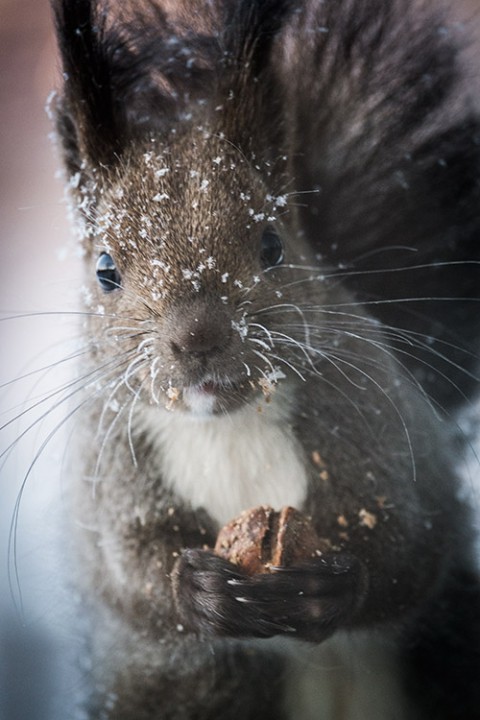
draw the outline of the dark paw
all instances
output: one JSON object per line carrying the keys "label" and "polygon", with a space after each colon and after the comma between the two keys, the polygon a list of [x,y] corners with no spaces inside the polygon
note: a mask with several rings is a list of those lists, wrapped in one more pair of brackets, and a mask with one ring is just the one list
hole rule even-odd
{"label": "dark paw", "polygon": [[300,566],[274,569],[271,573],[247,576],[231,563],[206,550],[186,550],[177,562],[172,577],[176,606],[183,623],[196,631],[236,637],[268,637],[280,634],[289,634],[306,640],[319,641],[331,634],[337,628],[348,623],[361,601],[361,566],[355,558],[342,554],[311,560]]}
{"label": "dark paw", "polygon": [[186,550],[176,563],[172,576],[174,595],[176,606],[183,623],[189,628],[202,632],[237,637],[268,637],[288,631],[287,627],[270,619],[259,601],[254,603],[247,599],[239,589],[245,582],[250,586],[254,580],[240,572],[236,566],[208,551],[202,550]]}

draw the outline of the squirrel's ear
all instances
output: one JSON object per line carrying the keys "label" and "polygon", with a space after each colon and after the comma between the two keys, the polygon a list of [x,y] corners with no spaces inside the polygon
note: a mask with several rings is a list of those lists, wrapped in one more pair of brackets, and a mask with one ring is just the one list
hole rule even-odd
{"label": "squirrel's ear", "polygon": [[[226,68],[223,79],[223,94],[233,100],[225,104],[224,119],[229,139],[237,145],[248,155],[251,149],[257,156],[262,147],[277,146],[280,139],[273,136],[281,132],[281,95],[279,91],[274,55],[274,43],[298,4],[293,0],[250,0],[246,2],[225,3],[223,10],[223,33],[224,61]],[[249,139],[246,135],[246,128],[256,128]]]}
{"label": "squirrel's ear", "polygon": [[186,103],[210,86],[220,52],[214,29],[209,33],[198,35],[171,21],[162,8],[153,2],[108,4],[105,0],[51,0],[53,8],[64,77],[62,98],[56,105],[57,127],[63,142],[68,167],[87,165],[96,168],[110,167],[116,163],[132,140],[151,131],[158,132],[167,131],[181,114]]}
{"label": "squirrel's ear", "polygon": [[258,76],[269,63],[272,42],[283,26],[286,18],[294,11],[295,5],[294,0],[251,0],[247,2],[226,3],[223,9],[223,25],[225,29],[224,45],[227,49],[227,57],[231,59],[237,70],[247,69],[254,76]]}
{"label": "squirrel's ear", "polygon": [[110,165],[121,154],[125,141],[125,113],[122,108],[115,68],[121,55],[123,59],[128,51],[111,28],[107,30],[104,16],[99,9],[96,0],[52,0],[63,70],[64,83],[62,100],[57,103],[57,125],[64,145],[67,163],[72,170],[75,164],[81,165],[83,160],[92,165]]}
{"label": "squirrel's ear", "polygon": [[133,139],[150,132],[165,133],[195,102],[206,95],[213,98],[220,88],[227,97],[233,94],[237,101],[229,104],[231,117],[224,118],[232,133],[232,140],[242,140],[247,126],[257,126],[265,113],[275,115],[271,53],[274,39],[295,6],[294,0],[243,0],[232,2],[213,0],[209,20],[201,30],[190,27],[188,14],[178,21],[167,16],[163,9],[150,0],[137,4],[109,4],[103,0],[52,0],[62,64],[64,83],[62,97],[56,105],[57,125],[63,144],[67,167],[73,174],[85,167],[103,169],[115,165]]}

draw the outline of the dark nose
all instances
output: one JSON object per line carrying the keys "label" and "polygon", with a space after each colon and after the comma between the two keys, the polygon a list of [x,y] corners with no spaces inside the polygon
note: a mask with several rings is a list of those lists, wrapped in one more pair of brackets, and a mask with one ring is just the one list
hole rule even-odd
{"label": "dark nose", "polygon": [[176,309],[172,318],[172,325],[170,333],[170,342],[172,350],[175,355],[188,354],[198,356],[204,356],[218,354],[229,345],[232,331],[231,319],[225,307],[213,302],[203,301],[180,306]]}

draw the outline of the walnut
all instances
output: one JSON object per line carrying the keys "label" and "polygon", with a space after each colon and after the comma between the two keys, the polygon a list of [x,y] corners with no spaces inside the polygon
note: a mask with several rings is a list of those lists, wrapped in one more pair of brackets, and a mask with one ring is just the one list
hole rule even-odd
{"label": "walnut", "polygon": [[239,566],[249,575],[269,572],[273,566],[290,566],[320,555],[330,547],[327,540],[319,538],[313,527],[310,518],[292,507],[284,507],[279,512],[268,506],[259,506],[246,511],[223,527],[218,534],[215,550],[216,554]]}

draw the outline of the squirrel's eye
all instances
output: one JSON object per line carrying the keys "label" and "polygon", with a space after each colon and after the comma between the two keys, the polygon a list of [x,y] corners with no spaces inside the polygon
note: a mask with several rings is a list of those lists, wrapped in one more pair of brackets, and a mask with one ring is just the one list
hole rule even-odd
{"label": "squirrel's eye", "polygon": [[273,228],[266,228],[263,233],[261,243],[261,251],[260,256],[263,267],[268,268],[279,265],[283,262],[284,257],[283,242]]}
{"label": "squirrel's eye", "polygon": [[96,266],[96,271],[97,279],[103,291],[110,292],[121,287],[121,280],[120,275],[112,258],[108,253],[104,252],[98,258]]}

